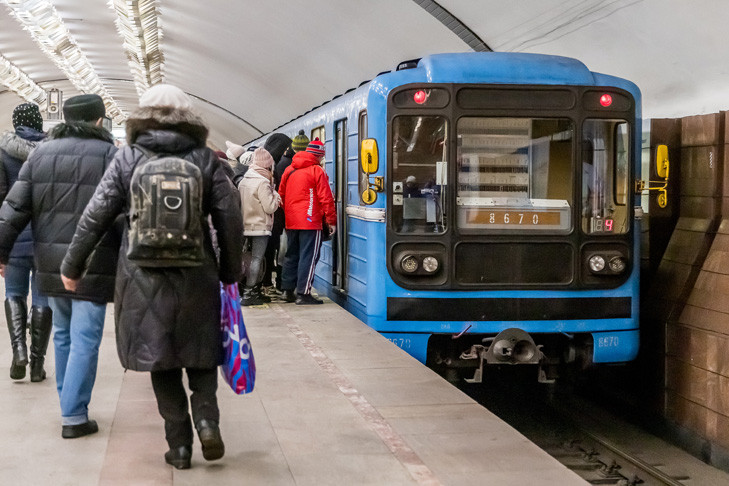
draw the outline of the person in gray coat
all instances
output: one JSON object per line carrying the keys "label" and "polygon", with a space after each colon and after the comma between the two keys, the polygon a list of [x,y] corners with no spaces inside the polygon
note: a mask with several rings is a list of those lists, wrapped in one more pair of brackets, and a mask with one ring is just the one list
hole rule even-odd
{"label": "person in gray coat", "polygon": [[[217,367],[222,364],[223,354],[220,323],[220,283],[233,284],[241,279],[242,225],[239,194],[225,172],[222,161],[206,145],[208,130],[200,118],[193,113],[190,97],[177,87],[161,84],[149,89],[140,99],[139,109],[127,120],[126,131],[128,145],[118,152],[82,216],[61,267],[62,278],[68,289],[73,290],[85,269],[85,262],[101,237],[118,215],[129,211],[131,198],[130,185],[135,168],[146,161],[150,154],[166,154],[183,158],[200,169],[203,186],[201,224],[203,231],[203,262],[197,266],[168,268],[141,266],[127,256],[129,227],[125,228],[116,279],[115,311],[117,350],[124,369],[151,373],[151,379],[160,414],[163,418],[169,450],[165,454],[165,462],[179,469],[190,468],[193,438],[192,422],[197,430],[205,460],[216,460],[225,454],[219,427],[220,414],[217,403]],[[219,264],[213,247],[208,216],[216,233],[219,250]],[[181,377],[184,368],[192,393],[190,403]],[[191,403],[192,423],[188,410]]]}

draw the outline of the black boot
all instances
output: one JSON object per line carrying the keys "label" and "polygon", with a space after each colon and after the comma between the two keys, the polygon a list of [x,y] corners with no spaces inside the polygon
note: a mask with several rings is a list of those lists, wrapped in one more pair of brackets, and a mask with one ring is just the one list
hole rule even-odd
{"label": "black boot", "polygon": [[10,377],[15,380],[23,379],[26,374],[26,366],[28,363],[28,356],[26,340],[27,318],[28,314],[26,300],[19,297],[10,297],[5,300],[5,306],[6,318],[9,331],[13,355],[10,371]]}
{"label": "black boot", "polygon": [[33,306],[31,310],[30,325],[31,342],[30,349],[30,376],[31,382],[38,382],[43,381],[46,377],[46,373],[44,369],[44,360],[47,349],[52,328],[52,310],[48,307]]}
{"label": "black boot", "polygon": [[215,421],[202,419],[196,425],[196,427],[202,447],[203,456],[206,460],[211,461],[219,459],[223,457],[225,450],[218,425]]}

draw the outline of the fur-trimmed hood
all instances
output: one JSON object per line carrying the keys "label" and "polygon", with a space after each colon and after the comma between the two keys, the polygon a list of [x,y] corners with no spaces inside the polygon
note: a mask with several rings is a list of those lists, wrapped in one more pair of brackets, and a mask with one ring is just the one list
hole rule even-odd
{"label": "fur-trimmed hood", "polygon": [[126,138],[129,145],[136,143],[138,137],[144,132],[154,130],[168,130],[177,132],[188,136],[194,140],[198,147],[204,147],[207,141],[208,129],[202,119],[191,111],[166,107],[143,107],[134,112],[126,122]]}
{"label": "fur-trimmed hood", "polygon": [[7,131],[0,136],[0,148],[6,152],[12,157],[23,161],[27,160],[30,151],[36,146],[38,142],[31,141],[24,139],[13,132]]}
{"label": "fur-trimmed hood", "polygon": [[50,130],[48,137],[49,140],[68,138],[73,137],[87,139],[97,139],[111,143],[114,141],[113,136],[109,131],[102,127],[86,122],[68,122],[58,124]]}

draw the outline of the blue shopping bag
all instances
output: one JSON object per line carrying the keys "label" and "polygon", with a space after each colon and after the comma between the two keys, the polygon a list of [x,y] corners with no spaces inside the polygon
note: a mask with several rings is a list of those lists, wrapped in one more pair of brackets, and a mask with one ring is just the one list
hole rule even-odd
{"label": "blue shopping bag", "polygon": [[224,361],[220,370],[224,379],[235,393],[240,395],[253,391],[256,371],[255,362],[250,342],[247,335],[243,319],[239,293],[237,284],[226,285],[221,283],[221,328],[224,351]]}

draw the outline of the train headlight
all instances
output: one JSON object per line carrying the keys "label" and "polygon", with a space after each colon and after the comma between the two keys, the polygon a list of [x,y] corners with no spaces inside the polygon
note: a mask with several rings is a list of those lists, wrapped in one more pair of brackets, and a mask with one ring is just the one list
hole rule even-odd
{"label": "train headlight", "polygon": [[425,271],[429,273],[433,273],[437,271],[439,267],[439,263],[437,259],[432,256],[426,256],[423,260],[422,264]]}
{"label": "train headlight", "polygon": [[626,268],[626,262],[624,258],[620,257],[614,257],[608,262],[609,269],[613,272],[617,274],[622,273]]}
{"label": "train headlight", "polygon": [[589,265],[590,269],[594,272],[598,272],[602,271],[605,267],[605,260],[602,256],[598,255],[593,255],[589,260]]}
{"label": "train headlight", "polygon": [[400,265],[404,272],[411,273],[417,271],[419,265],[417,259],[411,255],[402,259]]}

